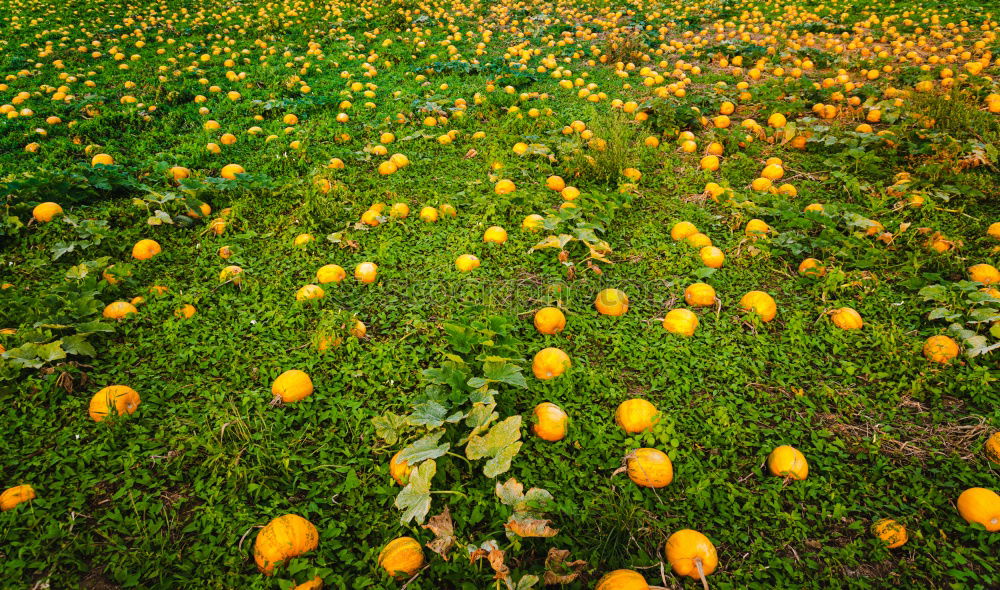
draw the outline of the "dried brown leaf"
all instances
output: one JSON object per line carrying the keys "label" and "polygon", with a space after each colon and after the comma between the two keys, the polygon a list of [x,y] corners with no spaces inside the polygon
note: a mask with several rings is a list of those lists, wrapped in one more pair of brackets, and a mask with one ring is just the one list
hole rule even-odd
{"label": "dried brown leaf", "polygon": [[559,530],[548,527],[549,519],[520,518],[512,517],[505,525],[505,528],[521,537],[551,537],[557,534]]}
{"label": "dried brown leaf", "polygon": [[568,561],[570,553],[570,550],[563,550],[552,547],[549,551],[545,561],[545,565],[546,571],[544,575],[544,585],[569,584],[582,574],[588,563],[583,560]]}
{"label": "dried brown leaf", "polygon": [[448,553],[455,544],[454,530],[449,508],[446,505],[443,512],[430,518],[427,524],[422,527],[434,533],[435,539],[426,544],[428,548],[438,554],[446,561],[448,560]]}

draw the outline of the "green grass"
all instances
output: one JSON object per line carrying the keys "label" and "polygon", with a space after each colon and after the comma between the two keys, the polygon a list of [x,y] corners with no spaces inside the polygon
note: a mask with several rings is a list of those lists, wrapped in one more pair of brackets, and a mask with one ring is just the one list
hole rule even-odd
{"label": "green grass", "polygon": [[[477,57],[477,21],[488,9],[443,6],[465,34],[455,49],[480,67],[447,66],[447,24],[438,16],[413,21],[428,30],[422,50],[396,8],[415,10],[418,4],[305,6],[282,28],[255,4],[236,5],[232,23],[196,22],[180,9],[216,14],[230,5],[172,0],[163,8],[36,3],[27,8],[0,0],[0,105],[27,91],[34,115],[0,119],[0,284],[0,327],[17,330],[1,337],[0,488],[31,483],[38,498],[0,516],[0,586],[70,588],[286,588],[320,574],[328,588],[399,588],[376,564],[381,547],[402,534],[429,543],[432,532],[401,520],[388,459],[427,432],[412,426],[390,445],[371,422],[388,411],[402,416],[427,397],[469,411],[467,377],[491,376],[490,361],[526,379],[494,380],[498,418],[522,415],[521,447],[507,472],[487,478],[482,461],[465,459],[465,422],[443,428],[452,453],[437,457],[431,491],[432,515],[449,506],[458,543],[447,561],[426,550],[429,564],[408,589],[491,587],[494,573],[484,560],[470,566],[467,547],[497,540],[516,583],[523,575],[542,575],[552,546],[589,563],[571,588],[592,588],[607,570],[635,567],[652,583],[692,588],[701,583],[672,575],[662,549],[671,532],[690,527],[708,535],[720,553],[711,587],[881,587],[891,582],[926,587],[991,587],[1000,584],[999,537],[962,520],[954,504],[966,487],[1000,488],[982,445],[1000,426],[1000,384],[996,351],[935,366],[920,355],[927,336],[950,333],[968,350],[997,343],[996,304],[964,279],[972,263],[998,264],[997,243],[985,231],[998,217],[997,120],[982,101],[997,85],[981,77],[959,82],[950,94],[913,95],[899,108],[880,98],[885,86],[912,88],[918,72],[906,70],[906,83],[888,74],[857,92],[886,113],[875,131],[888,131],[896,145],[853,131],[860,119],[815,120],[809,108],[838,90],[811,87],[843,65],[857,81],[860,54],[793,49],[781,35],[774,60],[811,57],[820,69],[787,86],[770,75],[751,85],[728,130],[689,124],[693,105],[711,119],[741,79],[712,65],[715,43],[639,63],[625,80],[614,75],[614,60],[657,50],[659,26],[675,22],[669,41],[758,5],[665,5],[660,16],[635,6],[653,28],[628,39],[607,64],[589,64],[591,45],[611,51],[603,39],[551,47],[564,25],[519,37],[485,18],[495,37]],[[318,526],[320,547],[266,578],[256,570],[251,552],[258,528],[286,512],[299,514]],[[553,538],[507,538],[503,525],[513,512],[493,492],[509,478],[550,491]],[[645,445],[669,453],[675,481],[659,490],[642,489],[615,471],[628,451]],[[683,289],[701,279],[715,287],[722,306],[697,310],[700,326],[689,340],[667,333],[659,324],[670,307],[684,306]],[[812,137],[805,151],[747,138],[741,120],[781,111]],[[129,384],[143,399],[136,414],[95,424],[86,412],[93,393],[108,384]],[[670,81],[678,58],[703,67],[685,98],[654,98],[637,71],[650,66]],[[663,416],[653,431],[629,437],[613,423],[616,405],[633,396],[652,400]],[[842,31],[867,18],[868,3],[845,0],[827,6],[826,20],[782,25],[790,32]],[[782,443],[798,447],[810,462],[809,479],[789,483],[766,474],[766,455]],[[669,237],[672,225],[690,220],[727,254],[721,270],[704,269],[696,250]],[[553,401],[571,417],[568,437],[544,443],[527,428],[533,406]],[[549,52],[608,98],[592,104],[535,69]],[[291,367],[309,372],[316,392],[302,402],[272,407],[271,382]],[[752,192],[748,187],[771,155],[782,158],[798,198]],[[367,325],[368,335],[319,354],[311,344],[317,332],[354,315]],[[349,276],[315,303],[296,302],[294,295],[325,264],[340,264]],[[574,365],[560,378],[541,382],[531,375],[531,357],[548,345],[565,349]],[[767,325],[741,312],[736,302],[749,290],[765,290],[777,300],[778,318]],[[590,260],[584,242],[531,251],[548,234],[590,235],[611,246],[608,262]],[[411,217],[370,228],[357,222],[375,202],[409,204]],[[890,551],[868,531],[883,516],[905,523],[911,541]],[[536,333],[530,314],[548,304],[561,306],[569,322],[561,335]],[[631,309],[619,318],[598,315],[593,298],[609,286],[627,292]],[[198,200],[231,210],[225,235],[212,235],[207,220],[184,215]],[[558,214],[559,196],[544,186],[553,173],[582,190],[578,209]],[[905,170],[928,203],[907,208],[886,189]],[[145,295],[137,316],[121,322],[100,322],[104,304]],[[941,23],[982,22],[985,7],[947,2]],[[824,312],[853,306],[866,322],[859,332],[838,331]],[[504,50],[524,40],[540,50],[525,73],[509,66]],[[46,200],[61,203],[67,215],[49,224],[29,223],[33,206]],[[849,224],[853,216],[880,221],[895,238],[887,246]],[[699,171],[698,162],[710,140],[727,146],[719,173]],[[434,371],[458,355],[469,373],[433,389]],[[496,5],[524,23],[568,8]],[[605,152],[561,130],[576,119],[609,143]],[[611,99],[634,100],[654,111],[644,123],[608,106]],[[448,203],[459,213],[431,225],[418,220],[421,207]],[[824,260],[830,272],[819,280],[798,276],[797,265],[806,256]],[[125,15],[170,17],[145,31],[142,50]],[[164,250],[149,262],[130,259],[132,244],[154,238]],[[751,218],[765,219],[777,235],[751,243],[742,230]],[[69,102],[49,100],[61,71],[77,76]],[[377,164],[399,151],[412,163],[390,177],[377,174]],[[356,263],[377,262],[379,281],[365,286],[352,279]],[[682,128],[698,135],[699,153],[681,154],[673,139]],[[528,233],[520,224],[528,213],[548,214],[551,231]],[[733,189],[719,204],[699,197],[710,180]],[[482,233],[493,224],[508,229],[506,245],[483,244]],[[163,173],[174,165],[191,168],[194,177],[178,188]],[[219,283],[219,272],[230,263],[244,268],[243,284]],[[470,275],[456,272],[453,261],[468,252],[483,261]],[[580,1],[577,10],[597,17],[621,5]],[[239,139],[216,156],[204,148],[226,131]],[[938,231],[958,247],[938,254],[924,245]],[[736,43],[748,70],[767,48]],[[227,163],[239,163],[250,173],[236,181],[217,180]],[[386,130],[397,136],[384,157],[370,153]],[[552,156],[511,152],[521,142],[545,145]],[[434,107],[449,115],[448,126],[420,125]],[[113,286],[99,276],[110,263],[128,276]],[[372,50],[378,75],[365,79],[360,62]],[[348,88],[353,80],[377,85],[374,98]],[[979,155],[991,163],[957,170],[952,163]],[[91,168],[90,156],[113,154],[116,166]],[[116,62],[107,54],[115,46],[141,60]],[[502,177],[518,186],[510,196],[493,193]],[[286,81],[294,74],[312,86],[308,95]],[[826,205],[825,216],[801,213],[813,201]],[[325,59],[306,54],[310,38],[321,44]],[[174,317],[182,303],[197,307],[191,319]],[[450,146],[434,139],[452,128],[460,133]],[[305,231],[317,239],[302,249],[291,243]],[[620,174],[628,166],[643,172],[634,184]],[[968,47],[982,36],[977,25],[964,33]],[[759,2],[769,22],[782,8]],[[457,97],[469,102],[464,117],[454,116]],[[937,119],[934,128],[921,128],[917,114]],[[243,83],[228,82],[228,71],[248,73]],[[316,190],[317,177],[333,183],[329,194]],[[148,224],[159,208],[172,223]],[[215,254],[225,244],[235,252],[227,262]],[[334,156],[347,163],[342,171],[325,167]],[[660,148],[642,146],[649,135],[660,135]],[[148,294],[152,284],[170,288],[163,297]],[[285,113],[301,119],[286,135]],[[68,11],[87,16],[86,33]],[[464,326],[469,348],[452,332]],[[132,94],[146,106],[119,102]]]}

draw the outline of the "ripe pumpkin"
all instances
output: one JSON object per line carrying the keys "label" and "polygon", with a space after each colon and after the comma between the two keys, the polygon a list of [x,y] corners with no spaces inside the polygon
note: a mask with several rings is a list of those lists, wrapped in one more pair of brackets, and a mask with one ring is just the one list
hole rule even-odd
{"label": "ripe pumpkin", "polygon": [[317,528],[303,517],[292,514],[287,514],[276,518],[271,521],[259,532],[255,541],[254,552],[254,558],[259,570],[266,575],[272,575],[275,567],[285,561],[316,549],[318,545],[319,538]]}
{"label": "ripe pumpkin", "polygon": [[970,280],[982,283],[985,285],[1000,283],[1000,270],[987,263],[973,265],[968,269]]}
{"label": "ripe pumpkin", "polygon": [[299,289],[296,293],[295,297],[297,301],[305,301],[309,300],[320,299],[324,297],[325,293],[323,289],[317,285],[311,284],[307,284]]}
{"label": "ripe pumpkin", "polygon": [[699,307],[703,307],[715,305],[716,301],[716,293],[713,287],[705,283],[700,282],[689,285],[684,292],[684,298],[688,305]]}
{"label": "ripe pumpkin", "polygon": [[339,283],[346,277],[346,271],[338,265],[333,264],[329,264],[321,267],[317,270],[316,277],[317,282],[324,284],[332,282]]}
{"label": "ripe pumpkin", "polygon": [[608,288],[599,292],[595,300],[595,307],[602,315],[619,316],[625,314],[628,310],[628,297],[624,292],[618,289],[612,289]]}
{"label": "ripe pumpkin", "polygon": [[752,311],[758,314],[762,321],[766,323],[772,321],[776,314],[776,304],[773,298],[767,293],[760,291],[750,291],[743,296],[739,302],[739,306],[746,311]]}
{"label": "ripe pumpkin", "polygon": [[627,472],[630,479],[638,485],[643,487],[660,488],[669,485],[673,478],[673,472],[672,463],[667,455],[661,451],[651,448],[639,448],[634,453],[634,457],[627,459]]}
{"label": "ripe pumpkin", "polygon": [[554,307],[544,307],[536,312],[533,320],[535,328],[539,333],[552,335],[560,332],[565,328],[566,322],[566,318],[562,311]]}
{"label": "ripe pumpkin", "polygon": [[292,590],[321,590],[323,587],[323,581],[321,577],[317,576],[312,579],[306,582],[297,585],[292,588]]}
{"label": "ripe pumpkin", "polygon": [[[689,529],[684,529],[674,532],[668,539],[665,546],[665,555],[674,572],[681,576],[686,576],[696,579],[700,579],[714,572],[718,563],[716,548],[708,538],[700,532]],[[699,563],[701,567],[699,572]]]}
{"label": "ripe pumpkin", "polygon": [[469,254],[462,254],[456,260],[455,265],[457,270],[461,272],[469,272],[480,267],[480,260],[475,255]]}
{"label": "ripe pumpkin", "polygon": [[225,282],[229,281],[236,285],[240,285],[243,279],[243,270],[241,267],[234,265],[226,266],[220,271],[219,278],[220,282]]}
{"label": "ripe pumpkin", "polygon": [[424,206],[421,210],[419,214],[420,219],[428,223],[436,222],[439,217],[439,213],[437,209],[429,206]]}
{"label": "ripe pumpkin", "polygon": [[831,314],[831,318],[834,324],[839,328],[845,330],[857,330],[863,328],[863,321],[859,313],[851,307],[844,307],[833,311]]}
{"label": "ripe pumpkin", "polygon": [[639,398],[634,398],[622,402],[616,410],[615,417],[616,424],[624,429],[626,433],[633,434],[650,429],[658,423],[660,417],[657,408],[649,401]]}
{"label": "ripe pumpkin", "polygon": [[692,336],[697,328],[699,322],[697,316],[692,311],[682,308],[676,308],[669,311],[664,318],[662,325],[669,332],[686,336]]}
{"label": "ripe pumpkin", "polygon": [[770,228],[767,223],[759,219],[751,219],[747,224],[745,228],[745,235],[752,240],[756,240],[762,238],[766,238],[770,230]]}
{"label": "ripe pumpkin", "polygon": [[619,569],[605,574],[597,583],[595,590],[649,590],[650,587],[643,576],[634,570],[624,569]]}
{"label": "ripe pumpkin", "polygon": [[534,418],[534,422],[532,425],[532,432],[541,439],[552,442],[561,440],[566,436],[568,424],[568,416],[563,410],[553,403],[548,402],[544,402],[537,405],[533,410]]}
{"label": "ripe pumpkin", "polygon": [[389,469],[391,477],[395,480],[398,485],[403,486],[407,484],[409,476],[412,471],[412,468],[407,461],[399,459],[402,451],[398,451],[390,460]]}
{"label": "ripe pumpkin", "polygon": [[489,243],[504,244],[507,240],[507,233],[505,229],[499,226],[492,226],[485,231],[483,239],[483,242]]}
{"label": "ripe pumpkin", "polygon": [[52,202],[43,202],[33,208],[32,215],[36,222],[42,223],[51,221],[55,216],[63,213],[62,207],[56,203]]}
{"label": "ripe pumpkin", "polygon": [[494,191],[498,195],[504,195],[512,193],[516,190],[515,184],[511,180],[507,179],[503,179],[496,183]]}
{"label": "ripe pumpkin", "polygon": [[357,265],[354,272],[355,277],[359,282],[367,284],[374,282],[376,280],[378,268],[376,264],[369,262],[364,262]]}
{"label": "ripe pumpkin", "polygon": [[826,272],[826,268],[819,259],[811,258],[805,258],[800,264],[798,268],[798,273],[802,276],[816,278],[823,276]]}
{"label": "ripe pumpkin", "polygon": [[110,155],[101,153],[93,156],[91,164],[93,168],[98,165],[110,166],[114,164],[114,160]]}
{"label": "ripe pumpkin", "polygon": [[943,335],[936,335],[928,338],[923,347],[923,355],[930,361],[944,364],[948,363],[958,355],[959,349],[958,344],[950,337]]}
{"label": "ripe pumpkin", "polygon": [[699,250],[699,255],[703,263],[706,267],[717,269],[723,267],[725,256],[722,250],[714,246],[706,245]]}
{"label": "ripe pumpkin", "polygon": [[241,166],[237,164],[227,164],[221,169],[220,173],[221,177],[227,179],[231,180],[235,179],[237,175],[245,173],[245,169]]}
{"label": "ripe pumpkin", "polygon": [[535,214],[530,214],[523,219],[521,227],[525,230],[532,232],[534,232],[542,228],[544,223],[544,219],[541,215]]}
{"label": "ripe pumpkin", "polygon": [[884,518],[873,523],[871,530],[876,537],[885,542],[888,548],[897,548],[905,544],[908,540],[906,528],[895,520]]}
{"label": "ripe pumpkin", "polygon": [[92,398],[89,405],[89,415],[96,422],[101,422],[106,418],[112,408],[120,415],[127,414],[133,414],[137,409],[141,401],[138,393],[130,387],[122,385],[112,385],[99,390]]}
{"label": "ripe pumpkin", "polygon": [[419,542],[410,537],[401,537],[391,541],[383,548],[378,557],[378,564],[392,577],[405,577],[414,575],[424,564],[424,552]]}
{"label": "ripe pumpkin", "polygon": [[957,507],[962,517],[969,523],[978,523],[982,525],[990,532],[1000,531],[1000,495],[991,490],[974,486],[962,492],[957,501]]}
{"label": "ripe pumpkin", "polygon": [[803,454],[793,447],[786,445],[782,445],[774,449],[768,457],[767,462],[768,470],[772,475],[791,478],[797,480],[804,480],[808,474],[808,464]]}
{"label": "ripe pumpkin", "polygon": [[394,203],[390,209],[390,217],[397,219],[403,219],[407,218],[410,212],[409,205],[403,202]]}
{"label": "ripe pumpkin", "polygon": [[12,487],[7,489],[0,494],[0,511],[8,511],[20,504],[36,498],[36,494],[32,486],[25,484]]}
{"label": "ripe pumpkin", "polygon": [[563,350],[553,347],[549,347],[539,351],[533,358],[532,366],[532,370],[535,377],[541,380],[547,380],[552,379],[561,375],[571,366],[571,361],[569,357]]}
{"label": "ripe pumpkin", "polygon": [[140,260],[147,260],[160,253],[162,249],[160,245],[155,240],[149,239],[141,239],[133,246],[132,253],[133,258]]}
{"label": "ripe pumpkin", "polygon": [[996,463],[1000,463],[1000,432],[996,432],[988,439],[985,445],[984,450],[988,459],[992,462]]}
{"label": "ripe pumpkin", "polygon": [[684,240],[684,239],[693,234],[698,232],[696,226],[690,222],[686,221],[682,221],[675,224],[674,225],[671,230],[671,236],[673,240],[678,241]]}
{"label": "ripe pumpkin", "polygon": [[109,303],[104,309],[102,315],[106,318],[110,319],[121,320],[132,314],[137,314],[138,312],[135,306],[128,302],[122,301]]}
{"label": "ripe pumpkin", "polygon": [[275,396],[279,396],[283,402],[288,403],[299,401],[311,395],[314,391],[313,384],[308,374],[301,370],[293,369],[284,372],[276,378],[272,385],[272,392]]}

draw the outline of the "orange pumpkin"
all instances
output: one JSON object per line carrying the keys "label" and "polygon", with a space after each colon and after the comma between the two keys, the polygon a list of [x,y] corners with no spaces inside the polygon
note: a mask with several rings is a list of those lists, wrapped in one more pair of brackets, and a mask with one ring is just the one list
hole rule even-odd
{"label": "orange pumpkin", "polygon": [[561,440],[566,436],[568,423],[568,417],[564,411],[555,404],[548,402],[544,402],[537,405],[533,410],[534,418],[534,422],[532,425],[532,430],[535,435],[544,440],[552,442]]}
{"label": "orange pumpkin", "polygon": [[1000,463],[1000,432],[996,432],[988,439],[984,447],[984,450],[988,459],[992,462],[996,463]]}
{"label": "orange pumpkin", "polygon": [[833,311],[831,314],[831,318],[834,324],[839,328],[845,330],[857,330],[863,328],[863,321],[859,313],[851,307],[844,307]]}
{"label": "orange pumpkin", "polygon": [[129,302],[121,301],[117,301],[106,306],[102,313],[103,317],[110,319],[120,320],[124,319],[131,314],[137,314],[138,312],[137,308]]}
{"label": "orange pumpkin", "polygon": [[692,336],[697,328],[699,322],[697,315],[688,309],[680,308],[669,310],[662,323],[663,326],[667,331],[684,336]]}
{"label": "orange pumpkin", "polygon": [[608,288],[599,292],[594,303],[597,310],[603,315],[620,316],[627,312],[629,303],[627,295],[622,291],[618,289],[612,289]]}
{"label": "orange pumpkin", "polygon": [[926,340],[922,350],[925,357],[930,361],[943,364],[948,363],[958,355],[959,351],[958,344],[950,337],[943,335],[936,335],[930,337]]}
{"label": "orange pumpkin", "polygon": [[63,213],[62,207],[56,203],[52,202],[45,202],[38,205],[33,208],[32,215],[36,222],[42,223],[51,221],[55,216]]}
{"label": "orange pumpkin", "polygon": [[275,567],[287,560],[317,549],[319,540],[317,528],[303,517],[291,513],[274,519],[265,526],[257,535],[254,548],[254,558],[259,570],[266,575],[272,575]]}
{"label": "orange pumpkin", "polygon": [[987,531],[992,532],[1000,531],[1000,495],[991,490],[974,486],[962,492],[957,501],[957,507],[961,516],[969,523],[978,523],[985,527]]}
{"label": "orange pumpkin", "polygon": [[89,406],[89,415],[96,423],[104,420],[113,407],[119,415],[132,414],[136,411],[141,400],[139,394],[133,389],[127,386],[119,385],[114,385],[103,388],[92,397]]}
{"label": "orange pumpkin", "polygon": [[356,266],[354,274],[357,280],[362,283],[368,284],[373,282],[376,280],[378,268],[376,264],[369,262],[363,262]]}
{"label": "orange pumpkin", "polygon": [[346,276],[346,271],[341,266],[333,264],[329,264],[321,267],[317,270],[316,277],[317,282],[324,284],[332,282],[337,283],[341,282]]}
{"label": "orange pumpkin", "polygon": [[292,588],[292,590],[321,590],[323,587],[323,581],[321,577],[317,576],[312,579],[306,582],[297,585]]}
{"label": "orange pumpkin", "polygon": [[908,540],[906,528],[895,520],[885,518],[877,521],[872,525],[872,533],[878,538],[886,544],[889,549],[897,548],[905,544]]}
{"label": "orange pumpkin", "polygon": [[390,475],[398,485],[404,486],[407,484],[409,476],[412,471],[412,468],[407,461],[399,459],[402,451],[399,451],[391,458],[389,466]]}
{"label": "orange pumpkin", "polygon": [[562,311],[554,307],[544,307],[536,312],[533,319],[534,325],[539,333],[552,335],[560,332],[565,328],[566,322],[566,318]]}
{"label": "orange pumpkin", "polygon": [[636,571],[627,569],[620,569],[605,574],[597,583],[595,590],[649,590],[649,586],[644,577]]}
{"label": "orange pumpkin", "polygon": [[157,241],[150,239],[141,239],[133,246],[132,253],[133,258],[140,260],[147,260],[160,253],[162,249]]}
{"label": "orange pumpkin", "polygon": [[272,385],[272,392],[275,396],[279,396],[283,402],[287,403],[296,402],[306,398],[312,394],[314,389],[313,384],[308,374],[301,370],[293,369],[284,372],[276,378]]}
{"label": "orange pumpkin", "polygon": [[668,539],[665,546],[665,555],[674,572],[679,575],[699,579],[714,572],[718,563],[716,548],[706,536],[697,531],[689,529],[683,529],[672,534]]}
{"label": "orange pumpkin", "polygon": [[808,464],[803,454],[793,447],[786,445],[782,445],[774,449],[768,457],[767,462],[768,469],[772,475],[791,478],[797,480],[804,480],[808,474]]}
{"label": "orange pumpkin", "polygon": [[750,291],[743,296],[739,301],[739,305],[742,309],[756,313],[764,323],[772,321],[776,315],[776,304],[773,298],[767,293],[760,291]]}
{"label": "orange pumpkin", "polygon": [[660,488],[670,484],[673,478],[673,472],[672,463],[666,454],[656,449],[648,448],[639,448],[634,453],[634,457],[630,457],[627,461],[627,472],[630,479],[638,485],[643,487]]}
{"label": "orange pumpkin", "polygon": [[424,554],[420,543],[410,537],[402,537],[392,540],[383,548],[378,557],[378,563],[391,577],[405,577],[414,575],[424,564]]}
{"label": "orange pumpkin", "polygon": [[541,380],[547,380],[552,379],[561,375],[572,365],[569,356],[559,348],[549,347],[539,351],[533,358],[532,366],[532,370],[535,377]]}
{"label": "orange pumpkin", "polygon": [[32,486],[24,484],[12,487],[7,489],[0,494],[0,511],[7,511],[11,510],[18,505],[36,498],[36,494]]}
{"label": "orange pumpkin", "polygon": [[618,407],[615,414],[615,422],[628,433],[632,434],[644,431],[650,429],[659,422],[659,413],[656,407],[648,401],[640,398],[635,398],[622,402]]}
{"label": "orange pumpkin", "polygon": [[688,305],[699,307],[715,305],[717,300],[714,288],[707,284],[699,282],[689,285],[684,292],[684,298]]}

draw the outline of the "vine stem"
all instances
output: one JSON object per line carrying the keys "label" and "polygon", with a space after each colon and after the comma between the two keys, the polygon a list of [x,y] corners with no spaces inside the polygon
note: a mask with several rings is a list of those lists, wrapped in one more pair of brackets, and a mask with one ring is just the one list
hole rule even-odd
{"label": "vine stem", "polygon": [[709,590],[709,586],[706,579],[702,562],[701,557],[695,558],[694,562],[699,574],[704,590]]}
{"label": "vine stem", "polygon": [[458,458],[464,461],[467,465],[471,465],[471,463],[467,458],[452,452],[447,452],[444,454],[449,455]]}

